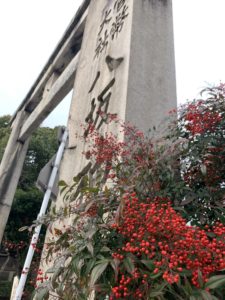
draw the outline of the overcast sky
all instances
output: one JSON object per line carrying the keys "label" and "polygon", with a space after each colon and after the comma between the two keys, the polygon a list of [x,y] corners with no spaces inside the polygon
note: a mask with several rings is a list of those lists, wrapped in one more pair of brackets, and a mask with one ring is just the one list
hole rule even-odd
{"label": "overcast sky", "polygon": [[[12,114],[24,98],[26,94],[60,39],[82,1],[77,0],[2,0],[0,4],[0,35],[1,39],[0,56],[0,116],[6,114]],[[179,102],[196,97],[201,88],[208,83],[217,83],[220,81],[225,81],[225,43],[224,39],[225,19],[224,15],[225,11],[225,0],[173,0],[174,16],[175,49],[176,65],[177,87],[177,94]],[[46,126],[52,126],[66,124],[70,98],[68,97],[51,115],[45,123]]]}

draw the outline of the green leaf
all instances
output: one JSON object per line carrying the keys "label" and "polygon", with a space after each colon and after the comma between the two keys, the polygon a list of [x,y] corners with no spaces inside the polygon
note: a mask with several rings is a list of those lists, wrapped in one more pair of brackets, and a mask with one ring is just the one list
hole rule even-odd
{"label": "green leaf", "polygon": [[178,206],[172,208],[176,211],[179,211],[183,213],[186,213],[185,209],[181,208],[183,207],[176,207]]}
{"label": "green leaf", "polygon": [[200,270],[198,270],[198,279],[201,289],[203,287],[204,283],[202,276],[202,274]]}
{"label": "green leaf", "polygon": [[67,186],[66,187],[68,186],[66,182],[64,180],[60,180],[58,183],[58,186],[63,187]]}
{"label": "green leaf", "polygon": [[96,262],[96,259],[94,258],[88,262],[86,266],[87,266],[86,268],[86,272],[88,276],[89,275]]}
{"label": "green leaf", "polygon": [[83,192],[91,193],[96,194],[99,192],[99,188],[95,187],[91,187],[87,186],[89,187],[85,187],[82,189],[80,190]]}
{"label": "green leaf", "polygon": [[63,216],[66,217],[68,216],[68,207],[64,207],[63,212]]}
{"label": "green leaf", "polygon": [[[182,285],[179,284],[180,288],[181,286],[182,288],[184,291],[186,295],[191,295],[193,291],[192,286],[186,276],[184,276],[184,283],[182,283]],[[192,274],[190,271],[190,275]]]}
{"label": "green leaf", "polygon": [[89,244],[88,242],[86,246],[88,250],[93,257],[94,253],[94,249],[93,246],[91,242],[89,242]]}
{"label": "green leaf", "polygon": [[119,270],[120,260],[116,258],[114,258],[110,263],[110,264],[112,267],[114,271],[115,275],[115,279],[116,281],[118,276]]}
{"label": "green leaf", "polygon": [[49,296],[49,291],[47,287],[43,288],[38,288],[36,294],[35,299],[38,300],[42,300],[47,299],[48,294]]}
{"label": "green leaf", "polygon": [[96,283],[107,267],[109,263],[108,259],[107,261],[105,261],[101,263],[100,263],[94,267],[91,274],[90,285],[92,287],[93,287],[95,283]]}
{"label": "green leaf", "polygon": [[105,185],[104,192],[106,197],[109,197],[111,192],[110,193],[110,189],[106,186]]}
{"label": "green leaf", "polygon": [[100,251],[101,252],[110,252],[112,250],[106,246],[103,246]]}
{"label": "green leaf", "polygon": [[213,296],[208,292],[205,290],[201,290],[200,293],[203,299],[204,300],[216,300],[217,298]]}
{"label": "green leaf", "polygon": [[89,231],[88,230],[85,234],[85,237],[90,240],[91,239],[92,239],[94,235],[97,231],[97,228],[93,226],[92,226]]}
{"label": "green leaf", "polygon": [[216,234],[212,232],[206,232],[207,236],[209,236],[211,238],[215,238],[216,236]]}
{"label": "green leaf", "polygon": [[161,283],[163,284],[156,286],[158,287],[154,288],[155,290],[151,292],[149,296],[151,297],[149,298],[154,298],[155,300],[155,297],[159,296],[163,296],[165,291],[165,289],[168,285],[168,283],[166,282]]}
{"label": "green leaf", "polygon": [[24,226],[18,229],[20,230],[17,231],[21,232],[26,230],[30,227],[26,226]]}
{"label": "green leaf", "polygon": [[60,188],[60,195],[64,194],[63,193],[67,188],[67,186],[63,186],[65,187]]}
{"label": "green leaf", "polygon": [[156,274],[151,274],[150,277],[152,279],[156,279],[162,275],[162,272],[160,272]]}
{"label": "green leaf", "polygon": [[216,208],[222,212],[220,214],[219,212],[215,210],[216,217],[217,215],[218,217],[222,223],[225,223],[224,210],[224,208],[222,208],[222,209],[218,207]]}
{"label": "green leaf", "polygon": [[51,279],[51,283],[54,289],[58,287],[57,279],[58,279],[63,270],[63,269],[62,267],[58,267],[57,269],[56,267],[53,275]]}
{"label": "green leaf", "polygon": [[207,169],[206,165],[202,164],[200,166],[201,173],[205,176],[207,173]]}
{"label": "green leaf", "polygon": [[154,291],[150,293],[149,296],[150,298],[154,298],[159,296],[163,296],[163,292],[161,291]]}
{"label": "green leaf", "polygon": [[150,260],[141,260],[142,263],[151,271],[152,271],[156,268],[155,267],[154,263]]}
{"label": "green leaf", "polygon": [[84,259],[78,256],[74,258],[72,262],[73,268],[75,273],[79,276],[82,266],[83,268],[84,263]]}
{"label": "green leaf", "polygon": [[215,289],[219,287],[223,284],[225,284],[225,275],[215,275],[217,276],[213,276],[210,278],[209,279],[206,283],[204,287],[204,288]]}
{"label": "green leaf", "polygon": [[52,267],[48,269],[47,269],[46,273],[54,273],[57,269],[57,268],[53,266],[54,267]]}
{"label": "green leaf", "polygon": [[79,176],[75,176],[74,178],[73,176],[73,180],[76,184],[77,183],[80,181],[80,177]]}
{"label": "green leaf", "polygon": [[180,272],[178,273],[182,276],[187,275],[185,276],[189,276],[193,273],[189,270],[185,270],[185,269]]}
{"label": "green leaf", "polygon": [[131,258],[130,257],[126,257],[123,261],[123,263],[128,273],[132,274],[134,272],[135,266]]}
{"label": "green leaf", "polygon": [[220,300],[220,299],[213,295],[211,295],[212,300]]}

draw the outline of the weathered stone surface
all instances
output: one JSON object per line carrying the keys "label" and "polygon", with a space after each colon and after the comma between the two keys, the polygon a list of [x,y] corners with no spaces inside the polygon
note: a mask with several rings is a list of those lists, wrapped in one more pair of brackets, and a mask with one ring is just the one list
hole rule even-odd
{"label": "weathered stone surface", "polygon": [[142,0],[138,1],[134,1],[132,29],[131,34],[130,54],[129,77],[127,91],[127,96],[126,115],[125,119],[134,122],[140,128],[145,131],[154,126],[158,126],[162,120],[171,109],[176,108],[176,90],[175,67],[174,53],[173,32],[172,1],[168,0],[164,1],[154,0]]}
{"label": "weathered stone surface", "polygon": [[[142,130],[146,131],[150,128],[159,124],[169,110],[176,107],[176,90],[173,36],[172,0],[164,1],[133,0],[117,1],[100,0],[91,2],[87,19],[78,66],[68,124],[69,132],[69,147],[66,151],[61,169],[60,177],[69,182],[73,176],[81,170],[87,162],[82,153],[85,148],[84,144],[76,137],[81,135],[81,124],[87,124],[87,120],[96,119],[96,112],[100,103],[99,98],[103,92],[105,99],[110,92],[107,112],[115,114],[122,120],[130,121]],[[100,130],[117,131],[117,129],[108,124],[103,124]],[[106,107],[103,105],[102,110]]]}

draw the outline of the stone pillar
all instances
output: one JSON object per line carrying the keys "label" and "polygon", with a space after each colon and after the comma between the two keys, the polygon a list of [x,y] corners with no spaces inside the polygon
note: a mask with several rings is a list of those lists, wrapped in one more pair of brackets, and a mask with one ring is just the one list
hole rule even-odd
{"label": "stone pillar", "polygon": [[[159,124],[168,111],[176,107],[176,89],[173,32],[172,0],[93,0],[90,4],[88,17],[86,23],[74,88],[74,92],[68,121],[69,135],[69,146],[65,153],[61,169],[61,178],[69,182],[86,164],[86,160],[82,154],[84,146],[77,137],[81,132],[81,124],[88,124],[89,120],[96,121],[98,108],[107,113],[115,114],[124,121],[130,121],[142,130],[146,131],[150,128]],[[107,124],[101,124],[100,116],[95,125],[101,129],[116,131]]]}
{"label": "stone pillar", "polygon": [[176,88],[175,67],[174,50],[173,29],[172,0],[133,0],[133,18],[131,28],[130,54],[129,69],[127,92],[127,101],[125,119],[133,122],[141,129],[145,131],[154,126],[158,126],[161,121],[165,118],[169,110],[176,108]]}

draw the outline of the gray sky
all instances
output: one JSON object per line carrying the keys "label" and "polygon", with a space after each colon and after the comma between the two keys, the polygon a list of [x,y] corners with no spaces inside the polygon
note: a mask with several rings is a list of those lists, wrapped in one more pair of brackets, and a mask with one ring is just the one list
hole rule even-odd
{"label": "gray sky", "polygon": [[[26,94],[58,42],[76,11],[82,1],[78,0],[2,0],[0,4],[0,34],[1,38],[0,59],[0,116],[6,114],[12,114],[24,98]],[[224,16],[225,8],[225,0],[173,0],[174,16],[175,49],[178,103],[196,97],[199,91],[208,83],[218,83],[220,80],[225,82],[225,45],[224,36],[225,20]],[[70,97],[68,97],[49,117],[43,125],[52,126],[66,124]]]}

